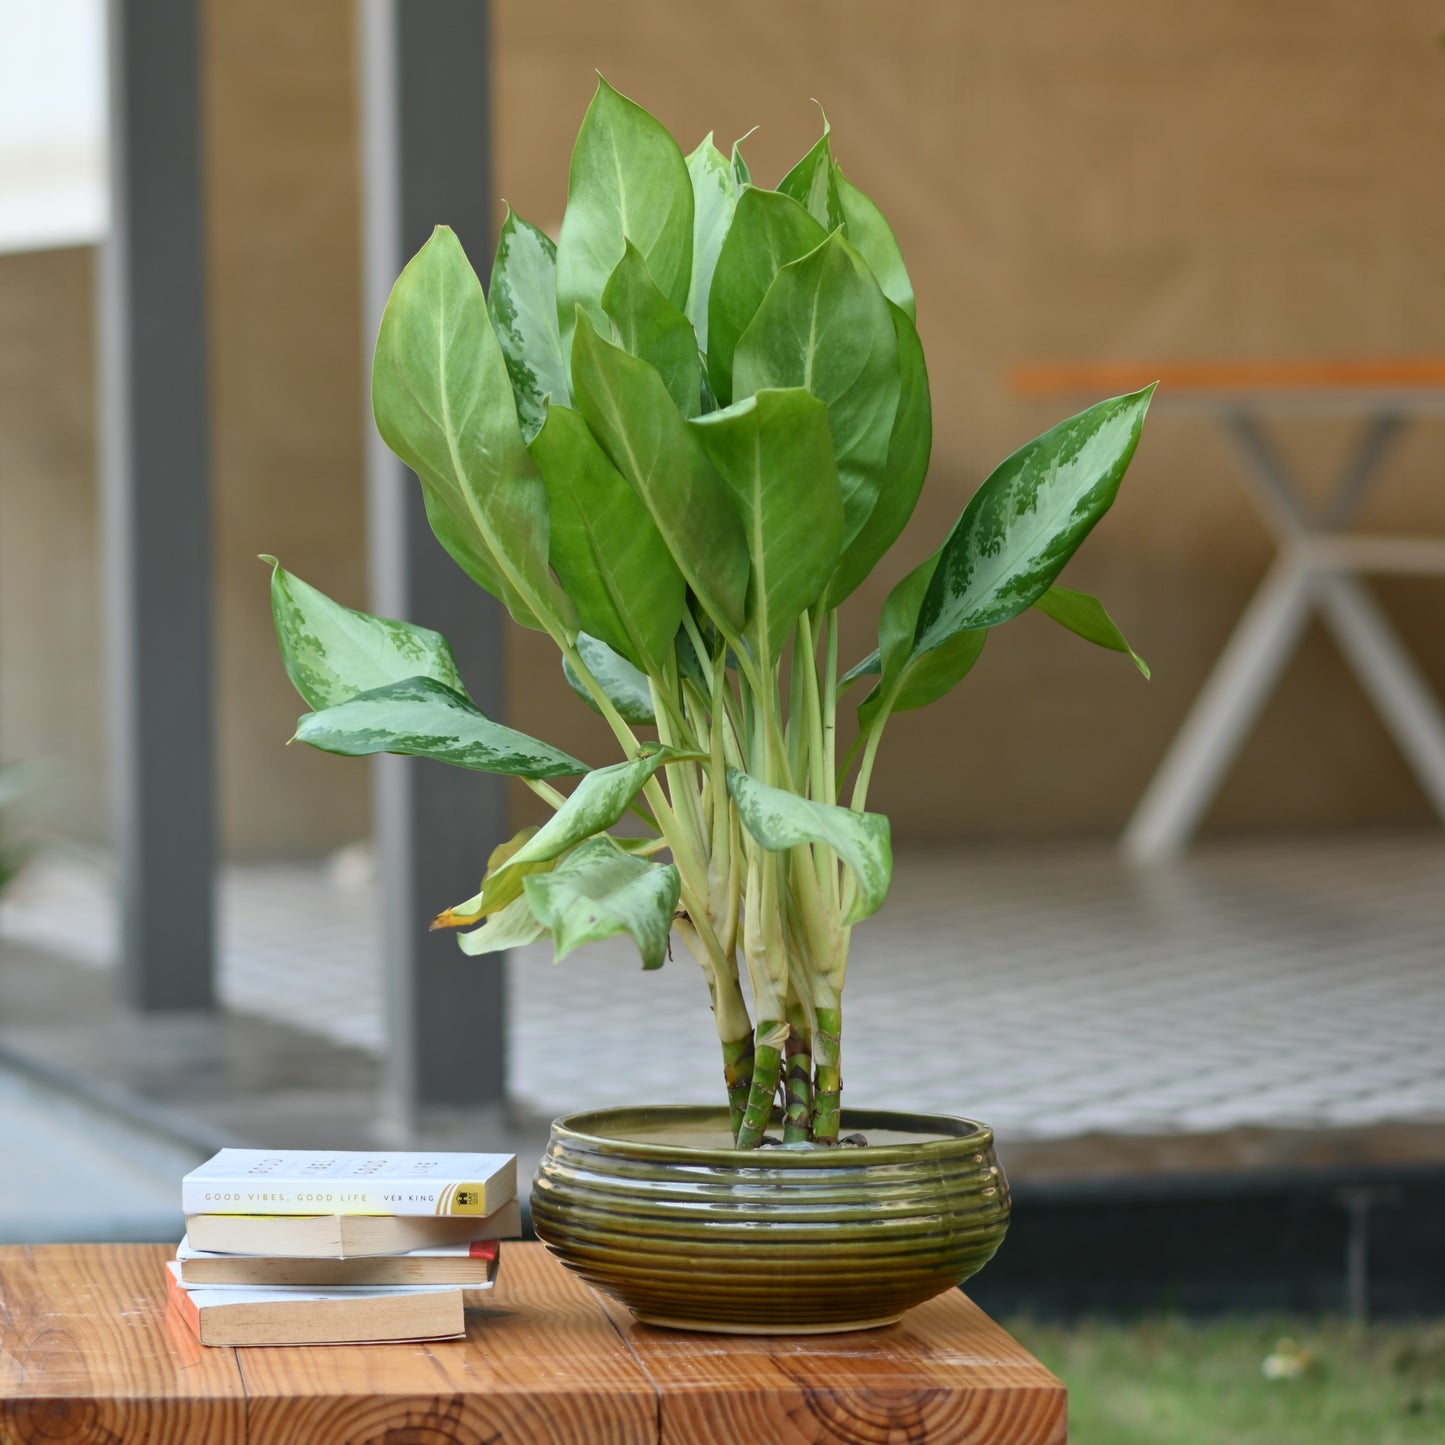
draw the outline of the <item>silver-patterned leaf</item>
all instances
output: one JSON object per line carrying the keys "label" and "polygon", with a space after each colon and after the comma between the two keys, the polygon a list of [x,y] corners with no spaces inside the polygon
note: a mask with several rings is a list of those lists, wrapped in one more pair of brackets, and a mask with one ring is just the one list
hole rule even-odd
{"label": "silver-patterned leaf", "polygon": [[301,717],[295,738],[320,749],[345,756],[365,756],[384,752],[425,757],[479,771],[535,778],[548,778],[588,772],[587,765],[547,744],[487,718],[467,698],[431,678],[415,677],[362,693],[342,703]]}
{"label": "silver-patterned leaf", "polygon": [[728,770],[728,787],[743,822],[754,839],[768,851],[781,852],[805,844],[820,844],[832,848],[854,874],[858,885],[856,900],[844,923],[850,926],[878,911],[886,897],[892,877],[891,829],[886,816],[820,803],[763,783],[736,769]]}
{"label": "silver-patterned leaf", "polygon": [[273,616],[284,665],[298,692],[313,709],[327,708],[368,690],[415,676],[428,677],[461,694],[466,693],[449,643],[437,632],[408,623],[375,617],[339,604],[282,567],[274,557],[261,558],[272,566],[271,593]]}
{"label": "silver-patterned leaf", "polygon": [[581,844],[552,873],[528,878],[523,886],[534,916],[553,932],[558,962],[579,945],[625,933],[635,939],[647,970],[662,966],[680,893],[680,877],[674,865],[648,862],[628,854],[612,840],[602,836]]}
{"label": "silver-patterned leaf", "polygon": [[591,771],[581,781],[559,809],[509,860],[505,867],[515,868],[556,858],[575,845],[608,829],[620,820],[637,795],[660,767],[678,756],[674,749],[659,747],[645,756]]}
{"label": "silver-patterned leaf", "polygon": [[694,328],[698,348],[706,354],[708,343],[708,300],[717,259],[734,214],[739,186],[732,165],[715,145],[710,134],[686,159],[694,197],[693,259],[686,313]]}
{"label": "silver-patterned leaf", "polygon": [[[579,633],[575,644],[585,665],[624,721],[632,725],[655,725],[655,713],[647,676],[603,642],[585,633]],[[565,657],[563,663],[564,673],[570,686],[593,710],[600,713],[601,709]]]}
{"label": "silver-patterned leaf", "polygon": [[530,440],[543,425],[547,396],[564,405],[570,400],[570,385],[562,350],[556,299],[556,247],[548,235],[509,209],[499,237],[487,302],[512,383],[524,439]]}
{"label": "silver-patterned leaf", "polygon": [[1138,392],[1104,401],[1044,433],[1001,464],[974,495],[938,555],[937,564],[919,612],[913,651],[929,651],[959,631],[996,626],[1037,602],[1112,502],[1136,447],[1154,386]]}

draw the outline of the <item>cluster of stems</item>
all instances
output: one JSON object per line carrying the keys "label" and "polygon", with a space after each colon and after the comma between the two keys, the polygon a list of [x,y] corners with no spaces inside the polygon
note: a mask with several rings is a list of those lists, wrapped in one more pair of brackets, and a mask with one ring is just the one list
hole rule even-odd
{"label": "cluster of stems", "polygon": [[[817,842],[769,852],[744,828],[727,786],[730,768],[817,802],[837,806],[856,757],[863,755],[846,806],[862,810],[887,708],[879,708],[840,765],[835,752],[839,693],[837,613],[804,612],[783,658],[770,657],[764,644],[727,636],[686,610],[678,643],[660,675],[650,677],[657,740],[687,760],[669,762],[647,783],[633,810],[653,828],[681,875],[681,896],[673,926],[705,973],[721,1049],[733,1135],[738,1148],[758,1147],[780,1110],[783,1143],[837,1144],[841,1093],[841,1001],[852,929],[844,923],[854,900],[855,881],[832,848]],[[647,747],[618,711],[571,641],[559,631],[553,637],[630,758]],[[556,808],[565,800],[547,783],[533,782],[534,790]]]}

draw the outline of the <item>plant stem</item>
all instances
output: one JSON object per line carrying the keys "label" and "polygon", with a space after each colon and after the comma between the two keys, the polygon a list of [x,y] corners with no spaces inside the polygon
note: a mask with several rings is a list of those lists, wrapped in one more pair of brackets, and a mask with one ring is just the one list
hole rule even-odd
{"label": "plant stem", "polygon": [[838,1139],[841,1089],[840,1050],[842,1015],[836,1004],[829,1007],[819,1007],[816,1011],[817,1024],[813,1037],[813,1054],[815,1073],[813,1137],[817,1143],[836,1144]]}
{"label": "plant stem", "polygon": [[754,1073],[754,1038],[750,1031],[743,1038],[722,1044],[725,1081],[729,1100],[732,1133],[736,1143],[741,1131]]}
{"label": "plant stem", "polygon": [[791,999],[788,1008],[789,1031],[786,1047],[786,1094],[784,1144],[808,1141],[810,1136],[813,1109],[812,1078],[811,1029],[806,1011],[800,1002]]}
{"label": "plant stem", "polygon": [[786,1020],[766,1019],[759,1022],[754,1033],[754,1055],[752,1079],[737,1139],[738,1149],[750,1149],[760,1146],[766,1128],[771,1121],[774,1103],[783,1066],[783,1048],[789,1035]]}
{"label": "plant stem", "polygon": [[524,783],[540,798],[549,804],[554,811],[560,809],[566,801],[566,797],[543,780],[531,778],[523,778]]}

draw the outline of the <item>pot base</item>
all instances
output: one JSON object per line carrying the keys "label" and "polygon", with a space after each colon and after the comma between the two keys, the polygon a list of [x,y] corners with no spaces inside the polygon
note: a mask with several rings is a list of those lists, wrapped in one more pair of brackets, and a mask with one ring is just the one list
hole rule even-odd
{"label": "pot base", "polygon": [[633,1310],[632,1315],[640,1323],[655,1327],[692,1332],[744,1336],[822,1335],[860,1332],[887,1327],[897,1323],[902,1317],[901,1313],[870,1319],[839,1323],[775,1326],[698,1321],[654,1315]]}

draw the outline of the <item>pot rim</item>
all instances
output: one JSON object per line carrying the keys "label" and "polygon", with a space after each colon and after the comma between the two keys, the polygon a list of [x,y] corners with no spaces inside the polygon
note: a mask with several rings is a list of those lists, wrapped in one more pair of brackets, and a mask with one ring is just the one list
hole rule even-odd
{"label": "pot rim", "polygon": [[871,1128],[917,1133],[936,1133],[938,1137],[917,1142],[842,1149],[796,1149],[777,1147],[755,1150],[745,1150],[635,1141],[599,1131],[607,1119],[642,1114],[654,1119],[661,1116],[676,1124],[722,1124],[725,1128],[729,1110],[717,1105],[631,1105],[579,1111],[556,1118],[551,1125],[552,1140],[593,1152],[627,1155],[634,1158],[736,1169],[832,1168],[915,1163],[923,1158],[982,1152],[991,1148],[995,1140],[991,1126],[964,1117],[922,1112],[844,1108],[841,1112],[841,1132],[865,1132]]}

